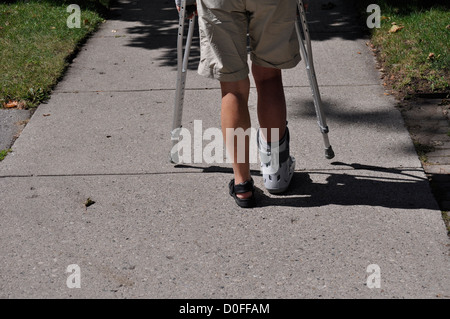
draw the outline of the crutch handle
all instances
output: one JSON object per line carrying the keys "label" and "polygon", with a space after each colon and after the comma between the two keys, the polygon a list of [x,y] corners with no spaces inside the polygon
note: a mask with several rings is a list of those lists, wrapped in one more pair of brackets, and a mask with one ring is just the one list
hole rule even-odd
{"label": "crutch handle", "polygon": [[187,17],[191,17],[196,11],[197,10],[197,6],[195,5],[187,5],[186,8],[186,15]]}

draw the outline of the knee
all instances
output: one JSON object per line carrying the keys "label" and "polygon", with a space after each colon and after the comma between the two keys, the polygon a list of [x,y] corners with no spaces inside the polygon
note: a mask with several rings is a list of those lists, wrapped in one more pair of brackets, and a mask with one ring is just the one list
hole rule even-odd
{"label": "knee", "polygon": [[281,71],[280,69],[264,67],[253,64],[252,67],[252,73],[256,84],[257,83],[263,83],[268,81],[272,82],[273,81],[281,81]]}
{"label": "knee", "polygon": [[247,78],[241,81],[233,82],[221,82],[221,86],[222,98],[226,97],[227,96],[232,96],[240,100],[244,100],[244,101],[248,99],[248,97],[250,89],[250,82],[248,78],[247,76]]}

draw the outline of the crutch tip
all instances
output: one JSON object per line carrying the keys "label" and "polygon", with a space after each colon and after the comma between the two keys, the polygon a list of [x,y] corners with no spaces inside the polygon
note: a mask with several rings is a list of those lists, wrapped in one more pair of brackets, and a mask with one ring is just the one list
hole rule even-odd
{"label": "crutch tip", "polygon": [[325,156],[327,159],[331,159],[335,157],[335,154],[331,146],[329,146],[329,147],[325,149]]}

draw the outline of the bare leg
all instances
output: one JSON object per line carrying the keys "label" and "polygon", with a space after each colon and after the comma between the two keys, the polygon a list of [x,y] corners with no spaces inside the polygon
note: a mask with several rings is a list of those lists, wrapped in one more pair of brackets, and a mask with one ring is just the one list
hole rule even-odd
{"label": "bare leg", "polygon": [[[268,142],[277,142],[271,140],[271,129],[275,128],[279,128],[278,136],[280,140],[283,136],[286,128],[286,104],[282,80],[281,70],[273,68],[268,68],[252,64],[252,72],[256,83],[258,98],[257,109],[260,128],[267,129],[267,136],[264,136]],[[260,132],[264,133],[265,129]]]}
{"label": "bare leg", "polygon": [[[245,132],[251,125],[250,116],[248,108],[248,102],[250,86],[249,78],[235,82],[221,82],[222,96],[221,121],[223,135],[228,152],[232,156],[235,185],[249,180],[251,177],[250,173],[249,154],[249,140],[246,138],[244,150],[240,149],[233,133],[235,129],[242,128]],[[238,152],[242,152],[245,151],[245,160],[242,164],[238,162]],[[236,195],[242,198],[247,198],[251,196],[251,192]],[[227,128],[232,129],[233,130],[227,132]]]}

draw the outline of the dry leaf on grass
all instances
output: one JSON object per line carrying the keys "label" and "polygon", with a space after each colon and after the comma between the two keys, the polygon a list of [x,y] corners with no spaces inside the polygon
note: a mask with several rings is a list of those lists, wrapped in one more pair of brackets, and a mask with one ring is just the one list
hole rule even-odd
{"label": "dry leaf on grass", "polygon": [[7,108],[12,108],[17,107],[19,103],[17,102],[19,101],[9,101],[8,103],[4,103],[4,107]]}
{"label": "dry leaf on grass", "polygon": [[404,26],[399,26],[395,24],[394,23],[389,31],[389,33],[395,33],[404,28]]}

